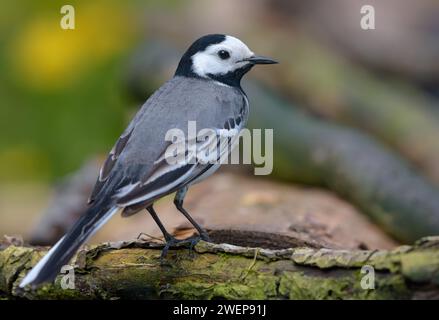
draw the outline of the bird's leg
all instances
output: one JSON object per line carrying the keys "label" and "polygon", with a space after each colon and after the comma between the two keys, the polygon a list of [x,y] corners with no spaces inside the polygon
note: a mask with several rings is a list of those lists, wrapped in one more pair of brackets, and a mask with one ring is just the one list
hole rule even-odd
{"label": "bird's leg", "polygon": [[177,209],[188,219],[191,224],[195,227],[199,234],[201,239],[209,242],[211,241],[207,233],[189,214],[183,207],[183,202],[188,189],[188,187],[186,186],[178,190],[174,199],[174,203]]}
{"label": "bird's leg", "polygon": [[175,245],[181,241],[172,236],[165,228],[164,226],[158,217],[153,207],[153,205],[150,206],[146,208],[162,232],[164,237],[166,241],[166,243],[162,251],[161,256],[161,261],[167,255],[168,251],[171,246]]}
{"label": "bird's leg", "polygon": [[181,240],[177,239],[168,232],[158,217],[158,216],[153,207],[153,205],[150,206],[146,208],[162,232],[164,237],[166,241],[165,245],[162,251],[160,258],[162,262],[164,257],[165,258],[169,250],[169,248],[175,245],[180,244],[188,244],[190,245],[190,249],[192,249],[195,244],[196,244],[197,240],[192,238]]}
{"label": "bird's leg", "polygon": [[150,206],[145,209],[150,213],[150,214],[160,229],[167,243],[168,242],[172,240],[175,239],[165,228],[164,226],[158,217],[158,216],[153,207],[153,205]]}

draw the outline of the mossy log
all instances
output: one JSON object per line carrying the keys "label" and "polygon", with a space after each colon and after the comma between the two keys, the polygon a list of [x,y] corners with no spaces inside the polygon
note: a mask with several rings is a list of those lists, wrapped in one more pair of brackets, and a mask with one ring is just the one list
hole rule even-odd
{"label": "mossy log", "polygon": [[[173,248],[163,263],[159,262],[161,245],[140,241],[133,241],[103,244],[80,251],[76,257],[75,278],[75,289],[61,289],[62,274],[53,283],[34,290],[27,288],[23,290],[17,287],[24,274],[46,253],[45,249],[9,245],[0,250],[0,293],[2,298],[53,299],[142,299],[173,298],[196,299],[398,299],[439,298],[439,236],[419,240],[412,246],[403,246],[390,251],[351,251],[304,247],[276,250],[199,242],[191,252],[184,248]],[[370,278],[365,290],[361,280],[372,274],[361,273],[362,268],[366,265],[374,269],[374,282]]]}

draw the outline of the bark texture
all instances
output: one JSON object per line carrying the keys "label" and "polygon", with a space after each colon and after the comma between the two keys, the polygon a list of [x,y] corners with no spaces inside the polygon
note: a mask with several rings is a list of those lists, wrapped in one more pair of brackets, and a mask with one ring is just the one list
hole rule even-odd
{"label": "bark texture", "polygon": [[[0,290],[2,298],[53,299],[155,299],[160,298],[209,299],[396,299],[439,298],[439,236],[420,239],[412,246],[402,246],[390,251],[340,250],[306,247],[300,247],[276,250],[199,242],[191,253],[185,248],[173,248],[161,265],[159,257],[161,245],[142,241],[134,241],[103,244],[80,251],[77,256],[75,269],[75,289],[61,289],[62,274],[54,284],[46,285],[36,290],[19,290],[17,286],[22,277],[42,256],[47,250],[6,244],[0,251]],[[366,274],[360,271],[365,264],[375,269],[374,289],[364,290],[361,284]]]}

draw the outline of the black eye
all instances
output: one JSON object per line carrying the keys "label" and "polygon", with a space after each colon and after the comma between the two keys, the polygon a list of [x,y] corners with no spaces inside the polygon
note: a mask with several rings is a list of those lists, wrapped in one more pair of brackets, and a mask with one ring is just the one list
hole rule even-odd
{"label": "black eye", "polygon": [[221,51],[217,51],[219,52],[217,53],[220,58],[224,60],[228,59],[230,57],[230,53],[228,51],[224,50],[219,50]]}

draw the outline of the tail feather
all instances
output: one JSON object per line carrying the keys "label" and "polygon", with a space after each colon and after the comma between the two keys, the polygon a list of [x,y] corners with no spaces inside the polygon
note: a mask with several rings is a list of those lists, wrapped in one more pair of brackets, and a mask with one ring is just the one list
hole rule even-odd
{"label": "tail feather", "polygon": [[67,264],[82,244],[85,242],[117,212],[118,207],[111,205],[104,206],[97,203],[88,209],[85,213],[74,225],[67,234],[56,243],[49,251],[33,268],[25,277],[18,286],[23,287],[27,285],[31,285],[35,286],[45,282],[50,282],[54,280],[59,272],[63,265]]}

